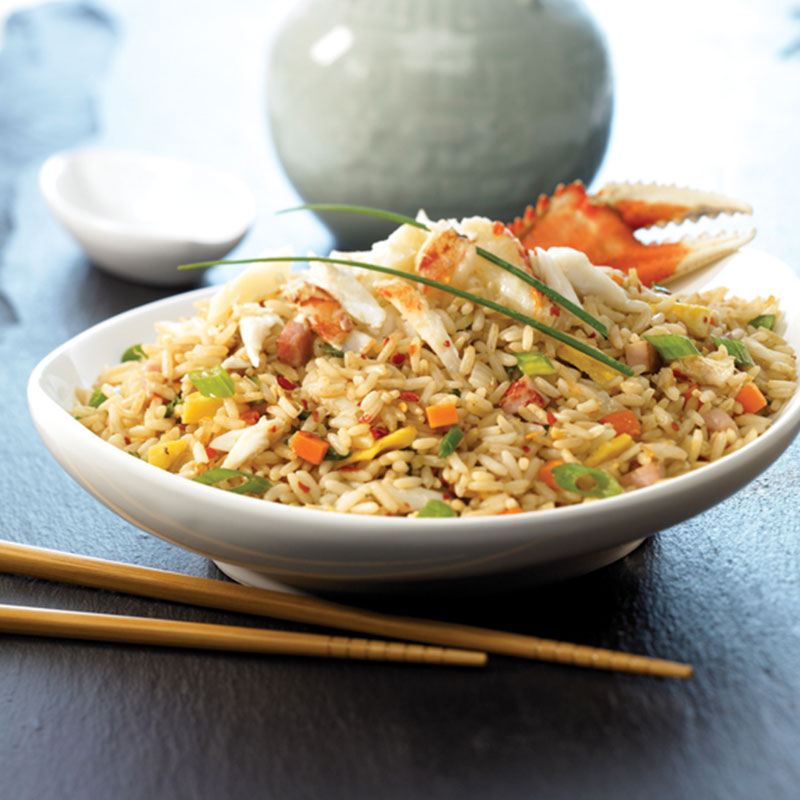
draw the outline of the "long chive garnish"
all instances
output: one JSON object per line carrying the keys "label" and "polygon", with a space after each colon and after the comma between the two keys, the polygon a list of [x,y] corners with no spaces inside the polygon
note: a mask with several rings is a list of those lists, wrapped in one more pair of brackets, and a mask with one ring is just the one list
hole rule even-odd
{"label": "long chive garnish", "polygon": [[[606,326],[583,309],[546,284],[502,258],[476,245],[476,252],[483,257],[539,291],[560,306],[599,332],[605,338],[609,337]],[[355,213],[384,219],[401,224],[408,224],[427,231],[431,230],[424,223],[402,214],[369,207],[343,204],[307,204],[295,207],[281,210],[276,213],[286,213],[302,210],[325,211]]]}
{"label": "long chive garnish", "polygon": [[302,261],[330,263],[356,267],[427,285],[457,296],[476,304],[489,308],[531,327],[584,353],[594,359],[625,375],[632,376],[634,371],[628,366],[575,338],[526,315],[487,299],[438,281],[419,275],[369,263],[339,258],[316,256],[275,256],[269,257],[234,260],[201,262],[178,266],[179,270],[195,268],[204,268],[216,265],[231,265],[235,264]]}

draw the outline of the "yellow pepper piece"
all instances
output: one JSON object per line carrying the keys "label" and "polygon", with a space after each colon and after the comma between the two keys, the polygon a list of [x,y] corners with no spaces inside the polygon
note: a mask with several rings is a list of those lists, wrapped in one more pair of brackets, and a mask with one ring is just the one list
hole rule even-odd
{"label": "yellow pepper piece", "polygon": [[623,433],[603,443],[584,461],[584,465],[588,467],[594,467],[610,459],[619,455],[633,444],[633,439],[629,434]]}
{"label": "yellow pepper piece", "polygon": [[219,398],[204,397],[200,392],[193,392],[186,397],[183,402],[183,408],[181,418],[183,424],[189,424],[198,422],[205,418],[213,417],[218,409],[223,405],[224,400]]}
{"label": "yellow pepper piece", "polygon": [[366,461],[371,460],[385,450],[390,449],[401,449],[410,445],[416,437],[417,433],[417,429],[413,426],[406,426],[395,431],[379,439],[369,448],[353,452],[345,459],[338,463],[341,465],[345,465],[358,461]]}
{"label": "yellow pepper piece", "polygon": [[166,470],[170,468],[175,461],[187,448],[187,442],[183,439],[180,439],[167,442],[160,442],[152,446],[148,449],[147,460],[150,464]]}
{"label": "yellow pepper piece", "polygon": [[620,373],[574,348],[569,345],[561,344],[558,348],[557,353],[558,357],[568,362],[588,375],[594,381],[602,385],[607,383],[618,376]]}
{"label": "yellow pepper piece", "polygon": [[683,322],[689,332],[694,336],[701,338],[705,338],[709,336],[711,328],[710,321],[714,314],[713,310],[707,307],[692,304],[676,302],[672,307],[671,312],[679,321]]}

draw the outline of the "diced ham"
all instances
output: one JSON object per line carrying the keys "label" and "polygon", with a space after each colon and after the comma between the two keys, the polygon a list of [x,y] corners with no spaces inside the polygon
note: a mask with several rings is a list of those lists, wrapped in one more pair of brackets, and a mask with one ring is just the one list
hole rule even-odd
{"label": "diced ham", "polygon": [[651,485],[655,483],[663,477],[663,471],[658,461],[652,461],[647,464],[639,467],[621,477],[619,481],[622,486],[628,488],[643,488]]}
{"label": "diced ham", "polygon": [[499,405],[502,410],[511,414],[516,413],[520,408],[529,404],[533,403],[543,408],[547,405],[547,401],[536,389],[533,379],[529,375],[525,375],[512,383],[509,388],[501,399]]}
{"label": "diced ham", "polygon": [[660,360],[658,352],[652,344],[644,339],[633,343],[626,344],[624,348],[624,352],[626,363],[631,367],[644,366],[645,373],[649,373],[653,372],[657,369]]}
{"label": "diced ham", "polygon": [[312,335],[309,327],[303,323],[291,319],[283,328],[277,340],[277,350],[279,360],[292,366],[296,367],[304,365],[310,359],[312,352]]}
{"label": "diced ham", "polygon": [[729,428],[735,431],[738,430],[736,423],[728,413],[719,408],[713,408],[701,414],[706,424],[707,429],[712,433],[721,431]]}

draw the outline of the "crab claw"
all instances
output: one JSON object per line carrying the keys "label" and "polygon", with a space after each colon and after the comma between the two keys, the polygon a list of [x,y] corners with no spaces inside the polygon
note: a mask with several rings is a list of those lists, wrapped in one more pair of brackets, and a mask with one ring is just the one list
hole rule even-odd
{"label": "crab claw", "polygon": [[625,272],[634,268],[642,282],[648,285],[667,281],[695,270],[734,252],[753,238],[755,232],[709,235],[672,242],[644,244],[635,237],[634,230],[707,217],[716,217],[719,213],[753,213],[748,205],[721,195],[671,186],[637,183],[609,183],[594,195],[588,195],[582,183],[577,181],[567,185],[559,185],[552,197],[540,196],[535,207],[529,206],[522,217],[513,221],[509,227],[526,248],[564,246],[583,251],[596,266],[612,266]]}

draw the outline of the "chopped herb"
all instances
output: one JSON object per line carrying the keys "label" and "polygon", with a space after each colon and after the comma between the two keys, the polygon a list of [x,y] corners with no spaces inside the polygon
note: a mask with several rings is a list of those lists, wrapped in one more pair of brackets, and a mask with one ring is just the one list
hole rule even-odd
{"label": "chopped herb", "polygon": [[250,375],[243,376],[252,382],[257,386],[260,386],[260,382],[257,377]]}
{"label": "chopped herb", "polygon": [[337,461],[347,459],[350,455],[350,453],[345,454],[341,454],[336,451],[332,446],[329,446],[322,460]]}
{"label": "chopped herb", "polygon": [[738,366],[753,366],[754,362],[750,353],[745,344],[739,340],[720,337],[712,335],[712,339],[717,346],[724,346],[729,355],[733,356],[735,365]]}
{"label": "chopped herb", "polygon": [[141,344],[135,344],[126,349],[121,358],[121,362],[138,361],[147,357],[143,349]]}
{"label": "chopped herb", "polygon": [[271,488],[271,484],[266,479],[241,471],[219,467],[219,468],[210,469],[194,478],[194,481],[207,485],[214,485],[224,480],[236,477],[243,477],[245,481],[236,486],[228,488],[227,490],[238,494],[263,494]]}
{"label": "chopped herb", "polygon": [[755,328],[763,327],[769,330],[773,329],[776,319],[776,314],[763,314],[765,315],[760,315],[750,320],[747,324]]}
{"label": "chopped herb", "polygon": [[104,402],[108,399],[107,397],[101,390],[97,389],[92,394],[89,400],[88,405],[94,408],[97,408]]}
{"label": "chopped herb", "polygon": [[658,352],[665,360],[669,361],[689,356],[701,355],[691,340],[687,337],[675,334],[665,334],[663,335],[646,335],[642,337],[655,347]]}
{"label": "chopped herb", "polygon": [[82,415],[73,415],[73,418],[77,420],[79,420],[83,418]]}
{"label": "chopped herb", "polygon": [[513,382],[521,377],[522,372],[518,364],[507,366],[506,365],[505,370],[509,381]]}
{"label": "chopped herb", "polygon": [[307,418],[311,416],[311,412],[307,410],[303,410],[298,413],[298,414],[297,418],[302,421],[306,420]]}
{"label": "chopped herb", "polygon": [[464,436],[462,429],[457,425],[453,425],[446,433],[442,440],[438,454],[439,458],[445,458],[452,454],[457,448]]}
{"label": "chopped herb", "polygon": [[139,453],[135,451],[126,451],[128,454],[138,459],[142,459]]}
{"label": "chopped herb", "polygon": [[622,488],[613,476],[603,470],[589,467],[575,463],[563,463],[552,468],[551,473],[558,486],[564,490],[576,493],[583,497],[590,498],[605,498],[622,493]]}
{"label": "chopped herb", "polygon": [[452,389],[450,393],[454,394],[455,396],[460,397],[462,396],[461,390],[457,388],[453,389]]}
{"label": "chopped herb", "polygon": [[323,342],[319,344],[319,349],[324,353],[330,356],[337,357],[344,357],[344,351],[337,348],[327,343]]}
{"label": "chopped herb", "polygon": [[220,364],[209,369],[188,371],[188,376],[200,394],[206,397],[217,398],[224,398],[233,397],[235,393],[235,387],[232,378]]}
{"label": "chopped herb", "polygon": [[551,362],[543,353],[535,352],[523,352],[514,354],[519,368],[523,374],[531,376],[538,375],[547,375],[556,373],[556,369]]}
{"label": "chopped herb", "polygon": [[418,513],[418,517],[423,518],[436,518],[457,517],[456,512],[446,503],[437,499],[430,499]]}
{"label": "chopped herb", "polygon": [[174,412],[176,405],[180,402],[181,398],[181,394],[180,392],[167,404],[165,412],[165,418],[171,418]]}

